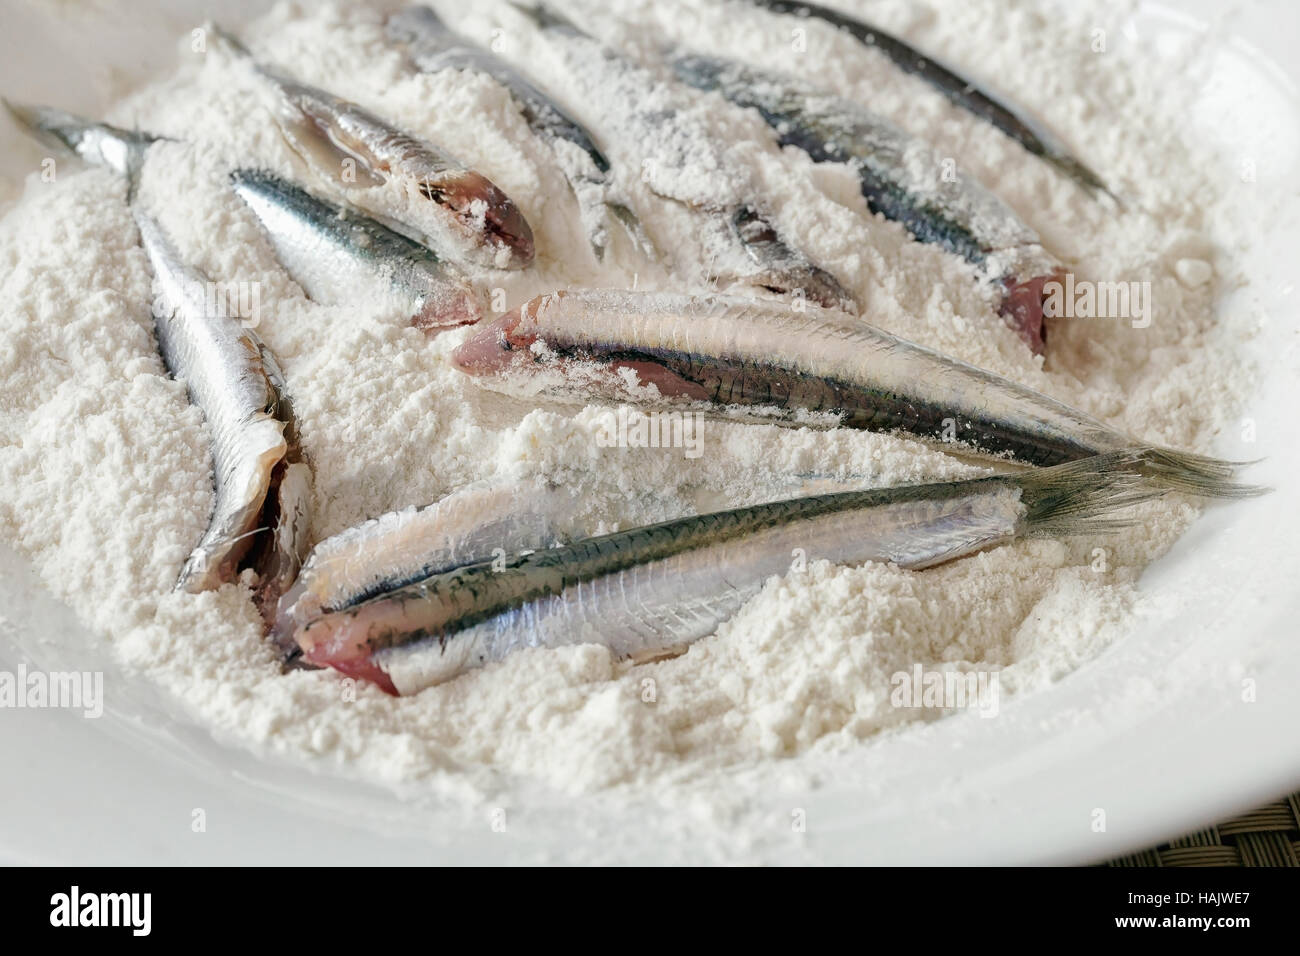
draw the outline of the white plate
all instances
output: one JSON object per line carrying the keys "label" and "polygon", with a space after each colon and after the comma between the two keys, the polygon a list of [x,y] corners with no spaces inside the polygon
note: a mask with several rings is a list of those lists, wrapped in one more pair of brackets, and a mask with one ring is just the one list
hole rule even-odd
{"label": "white plate", "polygon": [[[542,793],[515,796],[504,834],[491,830],[491,807],[449,808],[263,760],[212,740],[138,682],[114,696],[114,709],[97,721],[55,711],[0,710],[0,860],[56,863],[364,863],[551,860],[697,860],[946,863],[1088,862],[1149,845],[1300,787],[1300,648],[1296,550],[1300,542],[1300,457],[1295,419],[1300,386],[1293,270],[1298,253],[1294,184],[1300,176],[1300,125],[1293,82],[1300,9],[1279,2],[1248,4],[1212,29],[1225,39],[1195,122],[1259,168],[1255,191],[1278,199],[1274,218],[1261,224],[1251,256],[1252,285],[1224,307],[1254,310],[1267,319],[1258,352],[1267,359],[1251,409],[1259,437],[1249,454],[1268,458],[1259,475],[1278,489],[1265,499],[1212,509],[1143,579],[1142,588],[1164,609],[1103,655],[1051,688],[1005,705],[998,721],[962,716],[877,740],[845,758],[800,759],[801,779],[820,778],[816,789],[781,784],[782,769],[736,774],[735,791],[750,800],[765,827],[733,831],[725,814],[665,812],[647,804],[630,815],[600,798],[578,801]],[[106,77],[134,77],[173,52],[177,37],[201,18],[197,2],[156,2],[157,18],[133,3],[129,18],[54,24],[30,5],[7,10],[0,40],[0,93],[96,114]],[[13,671],[23,659],[56,668],[81,633],[70,612],[37,593],[29,570],[13,554],[0,554],[0,613],[14,626],[0,629],[0,669]],[[1148,6],[1133,22],[1138,39],[1169,52],[1205,28],[1184,16]],[[0,121],[0,174],[16,178],[31,169],[31,151],[14,148],[15,130]],[[1208,0],[1182,6],[1212,19],[1216,5]],[[205,811],[206,833],[191,831],[193,810]],[[791,832],[794,810],[806,813],[806,833]],[[1228,439],[1223,453],[1240,456],[1247,450]],[[82,656],[67,667],[96,667]]]}

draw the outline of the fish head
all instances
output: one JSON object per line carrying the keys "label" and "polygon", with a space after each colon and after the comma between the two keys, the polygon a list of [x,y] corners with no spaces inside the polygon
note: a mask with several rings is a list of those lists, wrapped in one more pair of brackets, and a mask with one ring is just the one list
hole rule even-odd
{"label": "fish head", "polygon": [[[520,308],[504,315],[487,325],[452,352],[451,361],[458,370],[477,377],[484,377],[537,370],[544,365],[563,371],[570,367],[572,359],[585,363],[590,358],[581,352],[556,355],[557,342],[553,335],[548,339],[539,316],[548,309],[567,297],[569,293],[558,291],[535,297]],[[629,386],[653,387],[666,399],[684,398],[699,401],[708,401],[711,393],[705,386],[682,377],[670,368],[650,358],[620,357],[593,364],[582,372],[586,387],[601,389],[620,400],[635,398],[629,392]],[[549,347],[541,355],[532,347],[540,341]]]}
{"label": "fish head", "polygon": [[417,311],[412,316],[411,321],[413,326],[433,336],[450,328],[479,322],[483,316],[482,304],[478,295],[468,283],[444,282],[439,287],[431,289],[420,299]]}
{"label": "fish head", "polygon": [[269,635],[274,644],[287,655],[299,653],[295,635],[299,629],[322,616],[326,611],[320,595],[311,586],[312,576],[309,568],[304,568],[292,584],[280,594],[270,615]]}
{"label": "fish head", "polygon": [[510,268],[524,267],[533,260],[535,252],[531,228],[516,204],[498,187],[484,176],[471,170],[458,170],[452,173],[422,178],[415,184],[420,199],[434,203],[450,212],[460,229],[473,241],[482,240],[499,252],[506,252]]}
{"label": "fish head", "polygon": [[385,693],[391,696],[401,696],[401,692],[397,688],[392,679],[380,666],[370,659],[358,661],[340,662],[333,665],[333,669],[347,677],[372,683]]}
{"label": "fish head", "polygon": [[535,361],[530,347],[537,339],[536,332],[526,331],[524,317],[532,302],[514,310],[487,324],[453,351],[451,357],[452,365],[464,373],[476,376],[494,375],[531,365]]}
{"label": "fish head", "polygon": [[1049,275],[1040,275],[1022,280],[1010,278],[1002,280],[1005,290],[999,311],[1004,320],[1029,347],[1034,355],[1042,355],[1045,351],[1046,328],[1044,320],[1045,286],[1050,282],[1060,282],[1063,277],[1060,273]]}
{"label": "fish head", "polygon": [[386,693],[397,697],[398,691],[390,677],[374,660],[375,641],[373,637],[373,622],[368,620],[363,609],[359,612],[343,611],[324,615],[301,626],[293,633],[293,640],[301,650],[301,660],[310,665],[332,668],[346,676],[374,683]]}
{"label": "fish head", "polygon": [[286,652],[296,646],[293,637],[294,632],[302,621],[313,616],[304,608],[296,606],[307,598],[306,589],[300,577],[290,588],[283,593],[278,600],[270,630],[270,635],[275,644]]}

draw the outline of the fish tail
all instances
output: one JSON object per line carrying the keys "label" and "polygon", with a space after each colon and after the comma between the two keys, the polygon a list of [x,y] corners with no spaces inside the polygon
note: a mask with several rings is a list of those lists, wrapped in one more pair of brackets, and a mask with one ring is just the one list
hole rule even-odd
{"label": "fish tail", "polygon": [[1234,480],[1237,471],[1252,462],[1233,462],[1190,453],[1160,448],[1144,448],[1137,451],[1136,471],[1156,483],[1170,489],[1204,497],[1231,499],[1253,497],[1267,493],[1270,489],[1264,486],[1245,484]]}
{"label": "fish tail", "polygon": [[161,137],[136,130],[127,130],[48,107],[19,104],[0,98],[0,102],[17,123],[39,141],[52,147],[66,149],[91,164],[107,167],[126,177],[128,184],[128,201],[133,200],[147,148]]}
{"label": "fish tail", "polygon": [[252,59],[251,51],[233,34],[213,21],[208,21],[205,25],[204,29],[213,39],[217,48],[225,53],[241,59]]}
{"label": "fish tail", "polygon": [[539,31],[553,32],[561,36],[572,38],[593,39],[590,33],[580,27],[554,8],[536,0],[505,0],[508,4],[534,24]]}
{"label": "fish tail", "polygon": [[1121,197],[1108,187],[1101,177],[1081,161],[1071,156],[1056,152],[1049,152],[1042,155],[1045,160],[1063,174],[1088,190],[1095,196],[1105,196],[1115,203],[1121,211],[1127,207]]}
{"label": "fish tail", "polygon": [[1145,480],[1134,468],[1141,458],[1141,452],[1123,451],[1103,454],[1053,467],[1031,471],[1006,479],[1021,490],[1021,501],[1027,511],[1022,519],[1022,534],[1036,537],[1110,533],[1130,527],[1136,523],[1137,518],[1116,514],[1134,505],[1163,496],[1169,490]]}
{"label": "fish tail", "polygon": [[72,148],[68,141],[55,133],[56,126],[55,117],[71,118],[70,114],[63,114],[53,109],[17,103],[0,96],[0,103],[19,126],[43,142],[65,146]]}
{"label": "fish tail", "polygon": [[507,2],[541,29],[557,29],[563,32],[574,33],[583,33],[574,23],[552,8],[537,0],[507,0]]}
{"label": "fish tail", "polygon": [[1007,324],[1029,347],[1034,355],[1044,355],[1047,332],[1044,321],[1045,315],[1045,288],[1047,283],[1060,280],[1060,273],[1031,276],[1026,279],[1010,277],[1003,280],[1004,294],[999,313]]}
{"label": "fish tail", "polygon": [[659,260],[659,252],[635,212],[625,204],[615,201],[608,201],[605,205],[612,217],[622,228],[640,255],[652,262]]}

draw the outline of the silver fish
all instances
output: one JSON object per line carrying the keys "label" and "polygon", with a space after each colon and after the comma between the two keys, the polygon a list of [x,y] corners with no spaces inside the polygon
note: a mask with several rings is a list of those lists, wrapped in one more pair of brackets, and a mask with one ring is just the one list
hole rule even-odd
{"label": "silver fish", "polygon": [[348,194],[350,201],[393,228],[435,248],[450,250],[463,259],[484,267],[521,268],[533,261],[534,247],[532,231],[516,204],[483,175],[472,170],[440,148],[404,132],[356,104],[290,78],[254,61],[248,50],[231,35],[213,26],[211,31],[220,48],[249,63],[275,88],[275,118],[287,143],[325,183]]}
{"label": "silver fish", "polygon": [[736,167],[709,127],[695,118],[678,95],[679,85],[661,82],[654,74],[611,49],[546,6],[511,4],[553,40],[581,94],[599,102],[615,95],[623,108],[600,118],[606,130],[626,143],[634,143],[643,158],[642,178],[656,195],[692,210],[700,219],[697,231],[706,252],[703,279],[720,285],[745,284],[781,294],[797,295],[827,307],[857,308],[853,296],[830,274],[815,264],[775,228],[763,203],[752,197],[748,171]]}
{"label": "silver fish", "polygon": [[431,332],[481,320],[483,307],[472,285],[456,267],[440,260],[433,251],[365,215],[327,201],[269,173],[255,170],[238,170],[231,175],[233,189],[258,218],[282,265],[313,300],[326,304],[346,304],[362,298],[390,297],[410,314],[414,326]]}
{"label": "silver fish", "polygon": [[546,483],[516,481],[479,483],[461,489],[431,505],[388,513],[316,543],[292,587],[281,597],[273,634],[282,647],[291,648],[294,632],[327,612],[339,611],[379,594],[451,568],[518,551],[550,547],[555,542],[585,534],[587,525],[580,517],[582,500],[566,489]]}
{"label": "silver fish", "polygon": [[1119,201],[1095,172],[1069,153],[1068,148],[1055,136],[1029,119],[1021,110],[996,98],[973,81],[927,56],[897,37],[861,21],[820,5],[799,0],[749,0],[757,5],[778,14],[786,14],[799,18],[817,18],[852,36],[865,46],[881,53],[903,71],[918,77],[938,90],[955,105],[986,121],[1017,142],[1032,154],[1040,157],[1071,179],[1093,192],[1106,194]]}
{"label": "silver fish", "polygon": [[[502,377],[548,370],[583,372],[566,377],[563,388],[615,400],[692,400],[718,406],[757,406],[789,415],[802,412],[833,412],[845,427],[906,433],[1032,464],[1051,465],[1107,452],[1147,446],[1095,419],[1024,386],[898,338],[843,313],[733,297],[578,289],[539,296],[480,330],[455,350],[452,363],[469,375]],[[1229,497],[1253,491],[1231,483],[1234,464],[1171,450],[1155,450],[1144,459],[1143,468],[1170,485],[1193,493]],[[652,396],[627,389],[629,370],[639,386],[655,386]]]}
{"label": "silver fish", "polygon": [[611,217],[622,226],[641,252],[653,255],[653,247],[631,208],[610,196],[613,186],[610,163],[587,130],[515,67],[484,47],[475,45],[446,26],[433,10],[417,4],[392,14],[385,23],[388,38],[405,49],[410,60],[420,71],[435,73],[447,69],[479,72],[495,80],[510,92],[529,128],[550,145],[574,193],[589,240],[597,257],[603,259],[608,242],[606,222]]}
{"label": "silver fish", "polygon": [[216,500],[209,527],[181,570],[177,587],[190,592],[206,591],[233,580],[258,533],[270,531],[272,540],[263,550],[259,596],[264,613],[275,606],[279,590],[293,578],[304,551],[310,474],[297,446],[296,428],[279,366],[259,338],[235,318],[208,307],[209,278],[183,262],[168,237],[151,217],[137,208],[133,212],[157,283],[153,311],[160,352],[170,373],[187,386],[191,401],[203,411],[211,436]]}
{"label": "silver fish", "polygon": [[1126,525],[1119,510],[1162,494],[1130,470],[1141,452],[1121,452],[1017,475],[816,496],[691,517],[581,540],[572,545],[461,566],[315,620],[296,633],[307,660],[374,683],[391,694],[412,694],[527,648],[552,648],[584,643],[602,644],[618,657],[645,660],[671,655],[712,632],[760,591],[765,581],[790,571],[792,551],[802,549],[810,558],[854,565],[875,561],[918,570],[1028,537],[1100,533]]}
{"label": "silver fish", "polygon": [[979,267],[1001,290],[1000,312],[1007,322],[1037,355],[1044,350],[1043,289],[1046,283],[1063,275],[1064,267],[1044,249],[1039,236],[1000,199],[968,176],[943,176],[944,160],[935,149],[853,102],[823,92],[794,78],[758,71],[732,61],[700,55],[675,56],[672,68],[681,80],[698,89],[717,92],[739,106],[753,108],[773,127],[780,145],[800,147],[816,163],[845,163],[854,170],[870,210],[903,225],[918,241],[937,244]]}
{"label": "silver fish", "polygon": [[81,117],[52,108],[19,104],[0,98],[0,102],[19,125],[44,144],[69,150],[88,163],[108,168],[126,177],[133,184],[139,172],[139,168],[148,147],[160,138],[140,131],[130,131],[92,122]]}
{"label": "silver fish", "polygon": [[[280,364],[258,336],[223,308],[213,308],[212,280],[182,260],[171,241],[151,216],[133,205],[133,214],[156,281],[152,310],[161,357],[173,377],[186,383],[191,401],[202,410],[211,433],[216,502],[208,528],[182,567],[176,587],[195,593],[232,581],[241,565],[253,566],[259,575],[255,600],[268,624],[280,594],[291,583],[306,552],[312,476],[300,446],[296,424]],[[20,123],[51,144],[65,146],[85,160],[123,174],[128,179],[128,196],[132,198],[148,148],[158,137],[97,123],[50,108],[7,106]]]}
{"label": "silver fish", "polygon": [[[351,607],[376,596],[453,568],[522,551],[543,549],[592,535],[600,522],[585,515],[584,500],[576,491],[547,482],[525,480],[480,482],[461,488],[431,505],[387,513],[325,539],[313,547],[292,587],[281,596],[273,636],[286,651],[297,654],[293,633],[323,615]],[[807,473],[777,476],[787,497],[861,489],[870,482],[866,475]]]}

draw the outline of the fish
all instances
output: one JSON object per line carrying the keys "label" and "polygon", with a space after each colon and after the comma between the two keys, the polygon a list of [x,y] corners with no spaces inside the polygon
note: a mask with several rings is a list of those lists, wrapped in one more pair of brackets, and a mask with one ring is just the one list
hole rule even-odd
{"label": "fish", "polygon": [[858,309],[855,299],[832,274],[812,263],[805,254],[790,245],[768,218],[753,205],[743,204],[732,209],[726,221],[726,226],[752,264],[753,272],[746,278],[749,284],[779,295],[786,295],[824,307],[853,313]]}
{"label": "fish", "polygon": [[396,231],[479,266],[519,270],[534,259],[534,237],[526,219],[514,201],[484,175],[469,168],[445,150],[392,126],[373,112],[333,94],[295,80],[255,60],[249,50],[232,35],[215,26],[208,27],[217,47],[238,60],[246,62],[274,89],[274,120],[289,147],[323,183],[348,195],[349,201]]}
{"label": "fish", "polygon": [[90,164],[107,168],[124,176],[133,184],[138,176],[140,166],[149,147],[161,138],[147,132],[127,130],[91,121],[79,116],[49,107],[21,104],[0,98],[0,102],[19,126],[45,145],[68,150]]}
{"label": "fish", "polygon": [[[503,559],[506,554],[546,548],[592,535],[601,523],[588,515],[587,500],[575,490],[548,480],[483,480],[458,489],[430,505],[392,511],[326,538],[315,545],[303,563],[295,583],[281,595],[272,636],[292,658],[301,654],[292,637],[296,631],[325,614],[336,612],[443,571],[489,559]],[[778,475],[777,480],[784,494],[802,496],[862,488],[871,481],[865,474],[806,473]]]}
{"label": "fish", "polygon": [[296,639],[307,661],[374,684],[389,694],[408,696],[524,650],[597,643],[616,657],[640,662],[675,655],[731,617],[772,578],[790,572],[794,552],[845,566],[884,561],[915,572],[1026,538],[1106,533],[1130,525],[1122,510],[1165,493],[1141,480],[1132,468],[1142,451],[1123,451],[1018,474],[805,497],[689,517],[578,540],[568,545],[467,564],[389,591],[338,612],[322,615],[297,631]]}
{"label": "fish", "polygon": [[[365,294],[393,295],[410,308],[414,326],[431,331],[477,322],[483,317],[482,303],[472,285],[453,264],[442,261],[433,251],[354,209],[326,201],[264,170],[238,169],[231,174],[232,189],[255,213],[280,261],[311,298],[325,304],[343,304]],[[104,166],[127,177],[133,190],[146,149],[163,137],[140,131],[129,131],[45,107],[24,106],[4,102],[11,115],[42,142],[71,150],[89,163]]]}
{"label": "fish", "polygon": [[589,241],[597,258],[603,260],[609,240],[605,223],[611,218],[618,223],[641,253],[653,257],[656,250],[631,207],[611,197],[613,185],[610,162],[597,145],[591,133],[516,68],[490,50],[473,43],[449,28],[428,6],[414,5],[392,14],[384,24],[387,38],[405,50],[408,58],[421,72],[434,73],[447,69],[478,72],[492,78],[510,93],[531,131],[549,145],[573,191]]}
{"label": "fish", "polygon": [[339,611],[380,594],[454,567],[517,551],[545,548],[561,540],[584,535],[590,525],[582,518],[582,498],[568,489],[551,482],[521,481],[482,481],[460,489],[430,505],[387,513],[324,539],[312,548],[292,586],[281,596],[272,635],[282,648],[295,655],[294,632],[326,613]]}
{"label": "fish", "polygon": [[816,163],[846,163],[858,178],[869,210],[901,224],[920,242],[934,243],[970,262],[997,284],[1001,294],[999,313],[1036,355],[1044,353],[1044,286],[1064,276],[1064,267],[1044,249],[1040,237],[1001,200],[969,176],[944,175],[944,159],[931,146],[853,102],[826,93],[793,78],[756,70],[737,62],[687,53],[673,58],[672,67],[679,79],[697,89],[716,92],[738,106],[756,109],[776,133],[779,145],[799,147]]}
{"label": "fish", "polygon": [[[879,330],[856,317],[807,305],[799,311],[784,303],[738,297],[609,290],[571,290],[540,295],[481,328],[452,352],[453,366],[471,376],[498,380],[545,372],[558,373],[563,380],[551,390],[616,401],[704,403],[714,409],[743,405],[797,422],[808,413],[832,413],[841,427],[900,432],[957,449],[1045,467],[1110,452],[1148,445],[1030,388]],[[1232,482],[1237,464],[1169,449],[1150,449],[1142,464],[1151,477],[1182,491],[1216,497],[1233,497],[1258,491]]]}
{"label": "fish", "polygon": [[689,211],[699,222],[695,231],[705,249],[704,280],[718,286],[744,285],[781,295],[797,296],[827,307],[855,309],[856,299],[833,275],[815,263],[773,224],[770,208],[751,192],[750,173],[730,160],[710,127],[692,115],[679,95],[680,84],[662,82],[655,74],[601,42],[545,5],[515,3],[510,4],[555,44],[582,96],[597,102],[616,97],[621,107],[600,117],[605,129],[622,142],[634,144],[642,158],[642,180],[655,195]]}
{"label": "fish", "polygon": [[431,332],[477,322],[483,317],[482,301],[472,285],[457,267],[440,259],[435,252],[358,211],[332,203],[266,171],[240,168],[231,174],[232,188],[257,218],[282,265],[313,300],[328,305],[347,304],[361,299],[390,298],[410,315],[413,326]]}
{"label": "fish", "polygon": [[[305,551],[310,499],[310,469],[302,455],[294,417],[280,365],[256,333],[236,318],[209,307],[207,291],[213,285],[205,274],[185,263],[156,220],[137,206],[132,211],[157,285],[152,309],[159,348],[165,366],[176,380],[185,382],[191,402],[201,409],[211,435],[215,501],[208,528],[183,565],[176,587],[192,594],[214,589],[234,580],[247,556],[257,554],[258,589],[254,594],[265,618],[273,614],[281,590],[295,577]],[[270,539],[254,550],[258,534]]]}
{"label": "fish", "polygon": [[823,6],[798,0],[750,0],[753,4],[776,14],[819,19],[852,36],[864,45],[881,53],[903,72],[916,76],[937,90],[956,106],[987,122],[1093,194],[1108,196],[1118,204],[1122,204],[1097,173],[1071,154],[1067,147],[1053,134],[1026,116],[1024,111],[998,99],[970,79],[939,63],[897,37],[859,20]]}
{"label": "fish", "polygon": [[160,355],[172,378],[185,382],[190,401],[202,410],[211,435],[215,502],[207,529],[182,565],[175,588],[196,594],[232,582],[242,567],[252,567],[257,575],[253,600],[269,627],[281,594],[292,582],[307,551],[313,477],[303,450],[284,374],[277,358],[251,328],[210,301],[211,278],[184,261],[158,222],[134,202],[137,183],[149,148],[162,137],[95,122],[48,107],[5,105],[20,124],[48,144],[66,147],[87,162],[113,170],[126,178],[133,217],[155,280],[151,309]]}

